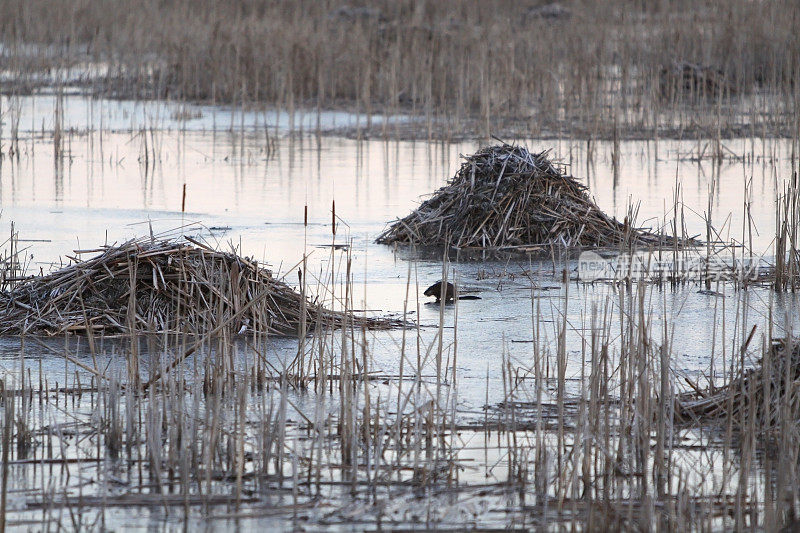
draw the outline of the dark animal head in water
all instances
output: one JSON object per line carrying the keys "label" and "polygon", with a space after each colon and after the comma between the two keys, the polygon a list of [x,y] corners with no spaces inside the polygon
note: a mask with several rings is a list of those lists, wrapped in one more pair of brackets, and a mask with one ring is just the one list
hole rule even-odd
{"label": "dark animal head in water", "polygon": [[[440,301],[442,296],[442,283],[443,282],[439,281],[427,288],[424,292],[424,296],[434,296],[437,301]],[[455,289],[454,285],[450,283],[446,283],[445,291],[444,296],[445,301],[450,301],[454,299],[455,295]]]}

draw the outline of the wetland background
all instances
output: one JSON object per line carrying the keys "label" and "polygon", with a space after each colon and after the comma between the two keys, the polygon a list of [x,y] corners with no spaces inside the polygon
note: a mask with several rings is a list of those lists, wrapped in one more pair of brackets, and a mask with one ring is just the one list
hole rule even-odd
{"label": "wetland background", "polygon": [[[4,289],[17,283],[16,276],[43,274],[73,261],[74,252],[130,239],[184,236],[256,259],[311,299],[343,311],[402,318],[414,325],[386,332],[349,328],[298,332],[296,337],[224,330],[220,336],[181,333],[2,337],[2,526],[22,529],[778,529],[795,524],[799,504],[797,384],[791,365],[771,364],[773,338],[793,339],[799,327],[797,300],[799,11],[796,2],[143,2],[8,0],[0,3],[0,205],[9,236],[4,251]],[[586,283],[577,280],[575,254],[470,254],[377,245],[372,242],[384,227],[448,181],[460,164],[459,156],[493,142],[489,134],[545,151],[588,186],[604,212],[623,220],[634,205],[640,224],[715,241],[715,253],[757,256],[769,273],[755,281]],[[712,399],[727,386],[741,392],[718,419],[686,421],[677,416],[682,392]],[[482,300],[437,306],[420,295],[426,286],[446,276]],[[778,385],[760,392],[736,380],[748,370],[788,369]]]}

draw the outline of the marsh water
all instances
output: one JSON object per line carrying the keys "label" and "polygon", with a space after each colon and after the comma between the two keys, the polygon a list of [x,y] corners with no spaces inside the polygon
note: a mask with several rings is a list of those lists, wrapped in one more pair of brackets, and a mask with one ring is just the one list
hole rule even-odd
{"label": "marsh water", "polygon": [[[3,120],[0,168],[0,223],[10,234],[12,222],[31,273],[47,272],[70,260],[75,252],[136,237],[185,234],[262,261],[291,284],[297,285],[297,265],[307,256],[307,272],[324,286],[327,267],[351,259],[356,307],[372,314],[402,316],[409,286],[408,318],[421,325],[422,346],[435,341],[441,315],[448,358],[453,356],[457,337],[458,413],[465,422],[485,418],[485,407],[501,404],[505,397],[501,360],[524,366],[532,359],[532,323],[540,323],[545,337],[554,341],[566,312],[568,365],[566,377],[571,393],[580,394],[586,340],[595,306],[608,305],[609,285],[562,283],[562,271],[574,272],[575,264],[550,255],[450,255],[447,276],[482,299],[439,308],[420,293],[442,277],[442,251],[417,251],[374,244],[374,239],[388,222],[409,212],[426,196],[445,184],[461,163],[460,155],[472,153],[482,144],[353,139],[314,133],[386,118],[333,113],[243,112],[207,106],[98,100],[76,94],[59,98],[49,95],[2,99]],[[525,144],[533,151],[546,150],[586,185],[602,210],[622,220],[631,205],[638,206],[638,225],[670,229],[677,193],[687,234],[706,237],[707,213],[721,238],[738,241],[768,262],[773,254],[777,192],[794,171],[790,139],[722,139],[722,158],[710,156],[718,148],[713,140],[622,141],[615,169],[612,142],[559,139],[508,139]],[[671,366],[677,382],[682,375],[699,382],[710,374],[710,362],[743,335],[743,315],[766,336],[771,314],[775,336],[800,329],[793,295],[775,295],[769,288],[757,286],[741,291],[722,285],[717,295],[692,282],[675,287],[653,287],[647,297],[655,332],[666,323],[671,335]],[[0,340],[0,371],[6,384],[19,377],[22,367],[36,380],[74,384],[77,367],[53,353],[66,344],[76,360],[96,364],[81,338],[38,341],[53,347],[49,352],[36,343],[7,338]],[[400,331],[369,333],[370,372],[390,376],[398,375]],[[185,522],[160,508],[118,507],[108,518],[110,526],[179,528]],[[297,339],[275,339],[267,356],[278,366],[297,352]],[[23,527],[31,517],[23,513],[27,487],[12,484]],[[67,481],[65,494],[98,489]],[[99,356],[101,365],[116,365],[111,349]],[[197,523],[228,524],[228,518],[207,516]],[[311,400],[298,393],[294,403],[300,411]],[[376,381],[374,390],[388,394],[386,385]],[[259,518],[239,524],[257,527]],[[304,131],[287,132],[291,125]]]}

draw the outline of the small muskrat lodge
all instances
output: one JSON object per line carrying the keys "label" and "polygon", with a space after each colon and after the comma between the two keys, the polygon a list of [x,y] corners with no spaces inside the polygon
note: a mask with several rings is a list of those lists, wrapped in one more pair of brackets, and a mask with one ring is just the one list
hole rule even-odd
{"label": "small muskrat lodge", "polygon": [[633,227],[629,221],[621,222],[605,214],[588,195],[588,188],[551,161],[547,151],[532,154],[527,148],[504,143],[484,148],[466,158],[454,177],[409,215],[390,225],[375,241],[384,244],[413,244],[423,246],[452,246],[457,248],[504,249],[519,249],[556,246],[573,247],[607,247],[625,245],[656,247],[698,244],[692,239],[680,239]]}
{"label": "small muskrat lodge", "polygon": [[392,319],[359,317],[352,314],[333,311],[309,301],[254,260],[213,249],[186,236],[184,240],[159,241],[150,239],[131,240],[121,245],[98,249],[99,255],[45,275],[5,281],[14,283],[11,289],[0,293],[0,334],[32,334],[49,335],[93,332],[113,334],[162,332],[211,335],[224,333],[249,332],[291,335],[321,327],[349,325],[380,329],[400,326],[400,322]]}

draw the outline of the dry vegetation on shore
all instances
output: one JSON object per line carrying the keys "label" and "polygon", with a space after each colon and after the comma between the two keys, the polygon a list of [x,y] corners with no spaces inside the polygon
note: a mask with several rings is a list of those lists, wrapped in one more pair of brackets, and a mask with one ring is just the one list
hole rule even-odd
{"label": "dry vegetation on shore", "polygon": [[547,5],[540,1],[377,2],[307,1],[292,2],[187,0],[165,3],[154,0],[141,0],[133,5],[104,1],[8,0],[0,4],[0,67],[5,73],[4,92],[21,92],[54,80],[84,83],[93,91],[127,97],[184,99],[286,108],[344,108],[366,112],[407,113],[426,118],[416,134],[459,135],[515,130],[531,135],[566,132],[591,136],[694,135],[705,136],[743,134],[795,136],[800,47],[796,31],[800,10],[795,2],[705,1],[642,2],[618,0],[600,3],[579,0]]}

